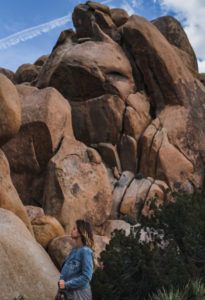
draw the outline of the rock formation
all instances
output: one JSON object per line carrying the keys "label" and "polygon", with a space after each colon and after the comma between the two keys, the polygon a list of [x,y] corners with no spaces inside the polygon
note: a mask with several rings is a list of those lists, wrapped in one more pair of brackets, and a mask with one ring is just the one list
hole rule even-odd
{"label": "rock formation", "polygon": [[[149,206],[151,198],[158,196],[157,204],[162,204],[169,189],[174,190],[180,186],[191,193],[194,186],[202,186],[204,181],[205,145],[205,97],[204,74],[198,74],[198,68],[195,54],[180,23],[172,17],[162,17],[150,22],[139,16],[134,15],[129,17],[123,9],[110,9],[108,6],[89,1],[75,7],[72,18],[76,31],[69,29],[61,33],[51,53],[41,57],[33,64],[23,64],[14,75],[10,70],[0,69],[0,139],[2,164],[7,166],[0,169],[0,178],[3,189],[0,193],[0,203],[2,207],[12,211],[25,222],[32,232],[31,222],[38,241],[46,248],[56,266],[60,269],[67,252],[71,250],[70,230],[76,219],[83,218],[91,222],[94,229],[98,255],[110,238],[112,231],[116,228],[129,231],[131,226],[121,219],[129,215],[140,221],[141,214],[148,215],[152,213]],[[38,233],[34,226],[40,227]],[[11,176],[9,172],[8,161],[10,166]],[[29,219],[25,214],[26,209]]]}

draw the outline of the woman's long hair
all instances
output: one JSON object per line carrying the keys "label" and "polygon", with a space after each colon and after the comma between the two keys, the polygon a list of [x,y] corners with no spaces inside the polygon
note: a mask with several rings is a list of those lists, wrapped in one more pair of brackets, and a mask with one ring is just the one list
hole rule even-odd
{"label": "woman's long hair", "polygon": [[92,229],[90,223],[89,223],[86,221],[80,219],[76,221],[77,229],[81,237],[83,244],[89,247],[90,247],[94,254],[94,261],[93,259],[94,270],[98,265],[97,258],[96,260],[95,246]]}

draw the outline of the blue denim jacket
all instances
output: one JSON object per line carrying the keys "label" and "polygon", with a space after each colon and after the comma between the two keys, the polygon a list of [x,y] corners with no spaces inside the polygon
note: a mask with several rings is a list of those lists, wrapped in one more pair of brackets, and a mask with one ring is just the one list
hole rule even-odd
{"label": "blue denim jacket", "polygon": [[[78,289],[88,288],[90,285],[90,281],[92,277],[93,269],[93,263],[94,255],[92,249],[87,246],[83,246],[77,249],[75,245],[72,250],[66,258],[61,271],[60,278],[59,280],[64,280],[65,282],[65,286],[67,290]],[[58,288],[58,292],[62,291]]]}

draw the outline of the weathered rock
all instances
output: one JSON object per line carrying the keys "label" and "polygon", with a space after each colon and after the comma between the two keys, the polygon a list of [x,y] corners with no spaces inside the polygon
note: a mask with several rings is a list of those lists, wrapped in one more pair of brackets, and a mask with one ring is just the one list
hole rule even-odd
{"label": "weathered rock", "polygon": [[63,228],[56,218],[49,216],[43,216],[33,219],[32,222],[31,222],[35,236],[35,237],[39,244],[41,244],[46,249],[50,241],[58,236],[63,236],[65,233]]}
{"label": "weathered rock", "polygon": [[98,2],[91,1],[88,1],[87,0],[86,5],[95,10],[96,10],[96,9],[101,11],[109,15],[110,15],[110,8],[107,6]]}
{"label": "weathered rock", "polygon": [[46,62],[49,56],[50,55],[43,55],[39,57],[34,63],[34,65],[39,66],[43,66]]}
{"label": "weathered rock", "polygon": [[125,215],[130,215],[134,217],[138,218],[144,205],[146,199],[152,184],[150,180],[146,179],[134,179],[131,183],[126,192],[121,203],[120,210],[121,213]]}
{"label": "weathered rock", "polygon": [[188,39],[186,34],[178,20],[171,16],[164,16],[151,21],[166,38],[169,42],[171,44],[177,47],[184,52],[188,54],[190,58],[189,62],[190,62],[189,68],[196,73],[198,72],[198,68],[197,59],[192,47]]}
{"label": "weathered rock", "polygon": [[134,174],[132,172],[128,171],[124,171],[121,176],[119,180],[115,186],[115,188],[113,192],[113,199],[112,210],[110,215],[110,219],[118,219],[120,208],[120,204],[122,200],[127,188],[133,179],[134,178]]}
{"label": "weathered rock", "polygon": [[144,133],[140,141],[141,152],[141,156],[139,169],[142,174],[146,177],[150,176],[154,178],[156,178],[156,167],[158,155],[158,152],[161,146],[163,135],[161,130],[162,126],[159,119],[157,117],[147,128]]}
{"label": "weathered rock", "polygon": [[70,252],[72,249],[74,245],[74,242],[72,238],[68,235],[62,235],[64,236],[59,236],[51,240],[51,241],[48,246],[48,248],[47,250],[52,260],[58,269],[61,270],[63,263],[66,257]]}
{"label": "weathered rock", "polygon": [[50,158],[55,154],[59,147],[63,138],[64,134],[73,135],[71,120],[71,115],[69,103],[61,96],[59,92],[52,88],[48,88],[41,90],[33,87],[23,86],[17,86],[20,97],[22,110],[22,125],[18,134],[5,145],[4,145],[3,149],[9,161],[11,168],[11,176],[15,186],[24,204],[42,205],[42,197],[46,166]]}
{"label": "weathered rock", "polygon": [[118,41],[120,40],[120,35],[111,17],[111,13],[109,7],[106,6],[98,3],[90,2],[85,3],[87,4],[81,4],[75,7],[74,11],[72,15],[73,23],[76,29],[77,36],[80,38],[88,37],[92,37],[93,35],[92,23],[95,21],[104,32],[110,36],[113,40]]}
{"label": "weathered rock", "polygon": [[39,218],[45,215],[43,209],[39,207],[35,206],[28,205],[26,206],[25,207],[28,217],[30,221],[30,223],[33,219],[38,218]]}
{"label": "weathered rock", "polygon": [[97,146],[97,150],[98,150],[102,158],[104,163],[108,166],[108,168],[112,169],[115,167],[119,170],[117,171],[121,173],[121,167],[119,158],[116,147],[109,143],[99,143]]}
{"label": "weathered rock", "polygon": [[110,240],[108,237],[104,236],[96,235],[94,234],[95,250],[96,257],[99,258],[101,253],[101,252],[105,250],[107,244],[109,244],[109,240]]}
{"label": "weathered rock", "polygon": [[46,299],[51,300],[55,298],[57,287],[57,282],[59,278],[59,273],[46,252],[35,240],[30,233],[22,221],[10,211],[4,209],[0,209],[0,239],[1,243],[0,252],[0,280],[1,300],[5,300],[17,298],[20,294],[25,297],[25,299],[35,300],[37,299],[42,300]]}
{"label": "weathered rock", "polygon": [[129,235],[130,231],[130,224],[122,220],[109,220],[105,222],[104,227],[104,235],[108,237],[109,238],[111,238],[111,234],[115,229],[120,230],[124,230],[126,235]]}
{"label": "weathered rock", "polygon": [[11,180],[10,175],[10,171],[9,164],[2,150],[0,150],[0,208],[3,208],[11,211],[19,217],[25,224],[32,234],[33,234],[33,230],[25,209],[21,200]]}
{"label": "weathered rock", "polygon": [[22,64],[17,70],[15,74],[15,80],[17,84],[23,83],[26,82],[30,82],[34,81],[37,77],[41,69],[41,67],[37,65],[29,64]]}
{"label": "weathered rock", "polygon": [[126,108],[124,120],[124,133],[132,137],[138,142],[138,140],[141,135],[144,131],[145,129],[151,121],[150,110],[150,105],[148,100],[144,93],[137,93],[136,94],[132,94],[127,98],[126,102],[128,105]]}
{"label": "weathered rock", "polygon": [[[106,167],[107,171],[108,177],[110,184],[112,192],[113,192],[114,189],[117,182],[119,178],[117,178],[116,177],[113,171],[113,169],[107,168]],[[120,177],[119,173],[118,172],[119,177]]]}
{"label": "weathered rock", "polygon": [[116,8],[114,8],[110,10],[111,12],[111,17],[116,26],[118,27],[122,25],[127,21],[129,17],[127,13],[124,9]]}
{"label": "weathered rock", "polygon": [[186,105],[190,102],[187,96],[187,85],[190,85],[189,90],[194,89],[194,84],[192,75],[186,68],[175,50],[166,39],[154,25],[143,18],[133,15],[128,20],[121,28],[122,35],[126,49],[133,57],[136,66],[143,76],[144,83],[151,98],[151,107],[154,106],[156,111],[160,110],[167,104],[181,104]]}
{"label": "weathered rock", "polygon": [[0,73],[4,75],[11,81],[15,84],[15,77],[14,79],[15,73],[12,71],[4,68],[0,68]]}
{"label": "weathered rock", "polygon": [[165,195],[163,190],[161,187],[162,185],[165,190],[169,189],[168,188],[168,186],[162,181],[156,180],[151,186],[150,190],[149,188],[149,193],[148,193],[145,201],[144,206],[141,213],[146,216],[150,216],[152,214],[152,210],[150,208],[150,201],[156,197],[156,205],[158,206],[163,204],[164,198]]}
{"label": "weathered rock", "polygon": [[92,40],[83,42],[79,44],[73,41],[71,33],[64,37],[64,40],[55,47],[46,63],[43,67],[38,79],[37,86],[41,88],[48,86],[53,86],[62,93],[62,95],[70,101],[83,101],[101,96],[105,94],[113,94],[118,95],[125,100],[129,94],[134,92],[134,83],[132,75],[132,69],[129,61],[121,47],[102,32],[98,25],[94,24],[93,28],[95,35]]}
{"label": "weathered rock", "polygon": [[72,110],[72,114],[73,128],[76,138],[81,141],[89,145],[104,142],[115,144],[119,141],[120,135],[121,129],[122,131],[123,114],[125,107],[124,102],[116,95],[103,95],[103,96],[86,101],[82,102],[71,102]]}
{"label": "weathered rock", "polygon": [[[171,188],[173,188],[175,182],[183,182],[190,177],[190,178],[194,179],[192,174],[194,170],[193,164],[181,150],[177,147],[177,139],[173,140],[173,144],[168,141],[172,141],[174,134],[179,134],[181,130],[175,131],[175,124],[172,125],[173,132],[170,129],[169,139],[167,133],[167,129],[162,126],[157,118],[147,129],[144,134],[142,138],[142,154],[140,164],[140,172],[144,174],[144,176],[151,176],[162,180],[168,183]],[[163,124],[169,129],[169,123]],[[183,139],[185,137],[181,136]],[[177,136],[180,137],[180,135]]]}
{"label": "weathered rock", "polygon": [[133,137],[123,134],[121,138],[120,142],[118,146],[120,159],[123,172],[124,171],[126,170],[135,173],[137,169],[137,161],[138,163],[137,154],[137,144],[136,140]]}
{"label": "weathered rock", "polygon": [[70,230],[76,219],[85,218],[93,225],[100,225],[106,221],[110,213],[112,204],[112,198],[110,185],[106,169],[102,163],[97,163],[90,161],[87,152],[87,147],[83,144],[70,138],[65,137],[57,154],[49,161],[44,193],[44,203],[43,207],[46,214],[54,216],[58,219],[65,229],[65,233],[70,233]]}
{"label": "weathered rock", "polygon": [[205,87],[205,73],[199,73],[197,77],[198,77],[198,78]]}
{"label": "weathered rock", "polygon": [[[157,169],[156,173],[156,177],[159,179],[164,180],[168,183],[171,188],[173,188],[175,182],[184,182],[190,175],[194,170],[194,167],[192,163],[180,152],[173,145],[169,143],[166,132],[164,130],[163,134],[163,138],[161,146],[158,153]],[[166,158],[169,157],[169,159]]]}
{"label": "weathered rock", "polygon": [[4,144],[18,132],[21,124],[21,110],[19,97],[16,88],[8,78],[2,74],[0,74],[0,146]]}

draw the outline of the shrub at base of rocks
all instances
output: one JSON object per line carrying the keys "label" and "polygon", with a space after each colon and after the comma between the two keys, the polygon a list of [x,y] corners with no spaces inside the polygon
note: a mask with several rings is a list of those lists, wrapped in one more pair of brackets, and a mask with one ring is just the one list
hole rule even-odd
{"label": "shrub at base of rocks", "polygon": [[[200,190],[195,189],[192,194],[179,190],[171,194],[174,200],[158,207],[152,202],[153,213],[150,217],[145,216],[141,218],[141,226],[135,227],[135,232],[131,231],[130,235],[127,236],[123,230],[116,230],[114,235],[107,246],[105,251],[102,252],[100,260],[103,265],[103,269],[97,269],[92,279],[93,295],[94,299],[121,300],[130,299],[143,300],[148,299],[148,296],[163,288],[168,291],[172,286],[182,290],[188,282],[201,278],[204,285],[205,266],[205,197]],[[143,242],[140,238],[142,229],[151,237]],[[166,299],[164,298],[155,298],[158,299]]]}

